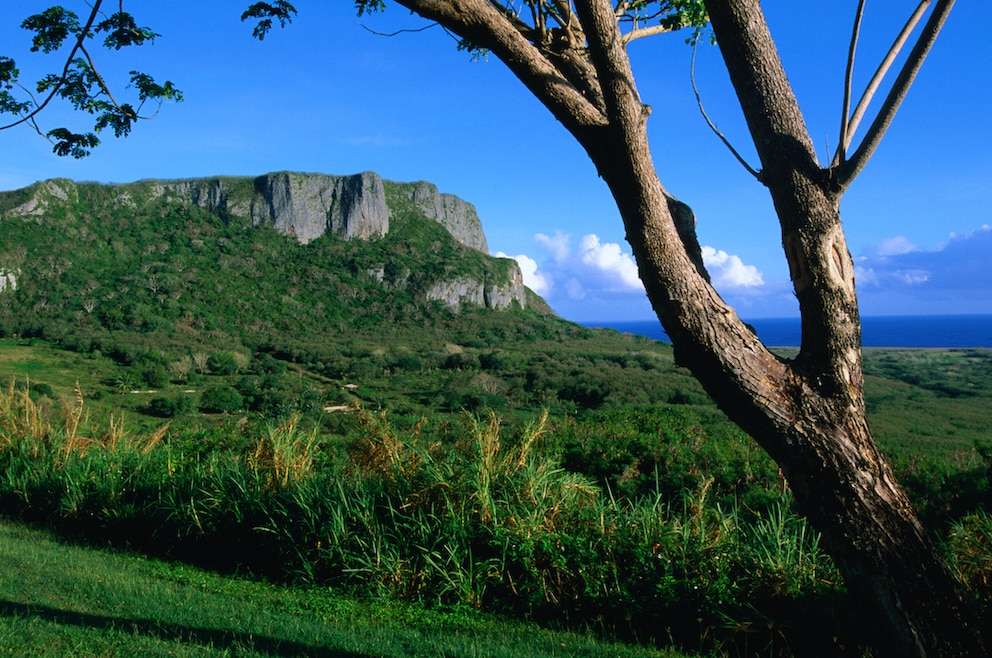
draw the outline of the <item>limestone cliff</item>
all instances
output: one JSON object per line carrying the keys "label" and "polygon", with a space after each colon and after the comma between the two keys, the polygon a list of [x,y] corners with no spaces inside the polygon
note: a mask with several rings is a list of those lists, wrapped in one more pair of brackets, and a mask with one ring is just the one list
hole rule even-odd
{"label": "limestone cliff", "polygon": [[15,291],[17,286],[17,274],[14,272],[0,270],[0,294],[6,290]]}
{"label": "limestone cliff", "polygon": [[[348,238],[367,239],[387,234],[389,227],[389,211],[382,179],[372,172],[343,176],[286,172],[264,174],[254,179],[252,192],[246,195],[240,188],[243,179],[221,177],[160,182],[155,184],[155,193],[184,200],[201,208],[219,211],[251,220],[254,225],[268,224],[283,232],[293,235],[303,244],[329,232]],[[459,242],[488,254],[487,241],[474,206],[453,195],[440,193],[432,183],[419,182],[401,186],[403,191],[426,217],[439,223]]]}
{"label": "limestone cliff", "polygon": [[389,215],[382,180],[375,174],[369,172],[343,177],[282,172],[261,176],[255,180],[255,189],[261,197],[261,203],[252,203],[251,214],[253,224],[258,225],[271,222],[277,230],[293,235],[303,244],[330,232],[348,238],[366,239],[387,234],[389,227]]}
{"label": "limestone cliff", "polygon": [[441,301],[454,310],[458,311],[463,303],[469,303],[494,309],[507,309],[515,303],[523,308],[527,306],[526,293],[522,278],[522,273],[515,261],[508,265],[509,277],[488,276],[481,281],[472,277],[463,276],[450,280],[436,282],[425,294],[428,299]]}
{"label": "limestone cliff", "polygon": [[440,193],[435,185],[421,181],[409,185],[405,188],[409,196],[424,215],[442,224],[455,239],[462,243],[485,253],[489,252],[488,246],[481,222],[473,205],[453,195]]}

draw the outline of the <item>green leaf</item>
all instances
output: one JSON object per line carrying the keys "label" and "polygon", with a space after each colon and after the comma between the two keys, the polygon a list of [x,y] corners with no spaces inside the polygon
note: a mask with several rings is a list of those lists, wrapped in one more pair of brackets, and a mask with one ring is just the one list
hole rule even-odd
{"label": "green leaf", "polygon": [[274,19],[278,20],[281,27],[285,27],[287,23],[292,22],[292,16],[298,12],[291,3],[285,0],[278,0],[274,3],[262,2],[256,2],[249,6],[247,10],[240,16],[243,22],[249,19],[255,18],[259,20],[252,33],[255,38],[263,40],[272,27]]}
{"label": "green leaf", "polygon": [[161,36],[146,27],[138,27],[132,15],[126,12],[117,12],[98,24],[95,29],[96,33],[109,32],[104,41],[104,46],[118,50],[127,46],[138,46],[143,44],[147,41],[154,41],[154,37]]}
{"label": "green leaf", "polygon": [[4,56],[0,56],[0,88],[4,88],[9,89],[19,76],[19,71],[14,60]]}
{"label": "green leaf", "polygon": [[96,147],[101,141],[92,133],[81,134],[72,132],[64,128],[56,128],[47,133],[48,138],[55,140],[53,150],[54,153],[60,156],[71,156],[76,159],[80,159],[89,155],[92,148]]}
{"label": "green leaf", "polygon": [[95,130],[99,132],[108,127],[112,128],[116,138],[125,137],[130,133],[134,121],[138,118],[136,112],[132,106],[128,104],[123,104],[118,108],[111,106],[105,109],[96,122],[95,126]]}
{"label": "green leaf", "polygon": [[21,114],[29,111],[33,104],[29,101],[19,101],[11,94],[5,90],[0,90],[0,113]]}
{"label": "green leaf", "polygon": [[75,36],[79,35],[81,28],[76,14],[59,6],[49,8],[39,14],[30,16],[21,23],[22,28],[36,32],[32,40],[31,52],[36,52],[40,50],[45,53],[49,53],[59,49],[67,37],[71,34]]}
{"label": "green leaf", "polygon": [[22,102],[17,100],[9,91],[17,81],[19,75],[19,71],[16,67],[14,60],[0,55],[0,113],[20,114],[29,110],[33,103],[29,101]]}
{"label": "green leaf", "polygon": [[355,0],[355,5],[358,17],[361,16],[378,12],[385,10],[385,4],[384,0]]}
{"label": "green leaf", "polygon": [[164,85],[157,84],[151,76],[137,71],[130,71],[131,79],[130,87],[131,86],[139,90],[139,100],[143,102],[150,99],[159,101],[170,100],[177,102],[183,101],[183,92],[175,87],[171,81],[166,81]]}
{"label": "green leaf", "polygon": [[102,109],[94,100],[95,96],[99,95],[100,91],[96,94],[92,94],[92,88],[99,85],[99,78],[85,59],[77,58],[72,63],[75,68],[70,68],[63,77],[52,75],[46,76],[39,84],[39,92],[62,81],[62,85],[58,92],[60,96],[69,101],[76,109],[85,110],[93,114]]}

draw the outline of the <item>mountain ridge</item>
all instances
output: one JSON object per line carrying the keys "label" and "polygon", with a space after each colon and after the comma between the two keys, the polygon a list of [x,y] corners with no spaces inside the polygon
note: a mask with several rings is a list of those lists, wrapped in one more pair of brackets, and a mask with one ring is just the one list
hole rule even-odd
{"label": "mountain ridge", "polygon": [[[81,189],[96,185],[110,195],[109,203],[117,213],[137,212],[140,207],[159,202],[172,203],[195,207],[221,217],[225,223],[235,222],[256,228],[269,227],[306,245],[328,234],[348,240],[374,241],[387,236],[398,216],[436,222],[458,243],[489,258],[487,241],[475,206],[453,195],[441,193],[429,182],[399,183],[385,181],[372,171],[343,176],[282,171],[254,176],[219,176],[165,180],[150,179],[126,183],[105,184],[56,179],[42,181],[17,191],[2,193],[8,200],[0,210],[0,218],[50,221],[61,214],[66,221],[89,210],[80,210]],[[469,276],[437,278],[422,290],[424,300],[440,301],[455,312],[467,303],[503,311],[516,304],[526,308],[528,297],[517,262],[510,260],[496,267],[485,267]],[[5,290],[14,291],[23,274],[8,254],[0,253],[0,275]],[[402,285],[414,269],[387,278],[385,265],[369,269],[369,274],[386,286]]]}

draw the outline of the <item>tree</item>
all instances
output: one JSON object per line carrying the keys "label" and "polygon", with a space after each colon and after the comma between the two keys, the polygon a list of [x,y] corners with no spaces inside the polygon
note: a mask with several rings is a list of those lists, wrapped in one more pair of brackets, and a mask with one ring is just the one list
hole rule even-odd
{"label": "tree", "polygon": [[[820,164],[758,0],[394,0],[399,4],[459,37],[461,48],[498,57],[584,148],[615,199],[651,303],[673,343],[679,363],[689,367],[718,405],[773,457],[787,477],[801,511],[821,533],[850,590],[874,616],[881,633],[878,650],[898,656],[985,656],[983,642],[963,594],[876,446],[865,417],[859,312],[852,263],[840,221],[840,200],[878,146],[953,5],[953,0],[922,0],[890,52],[894,54],[913,38],[911,48],[862,140],[855,145],[852,138],[892,61],[887,57],[852,112],[849,72],[838,150],[829,164]],[[796,358],[786,360],[769,351],[714,290],[703,264],[691,209],[666,191],[653,162],[646,135],[650,109],[641,99],[626,48],[635,39],[688,29],[696,40],[707,23],[722,54],[760,160],[760,168],[749,169],[770,194],[781,226],[782,240],[802,318],[802,345]],[[262,37],[274,18],[284,24],[295,11],[287,2],[255,3],[243,17],[260,19],[255,35]],[[24,115],[35,110],[22,105],[11,95],[14,66],[10,59],[0,59],[0,108]],[[359,14],[385,9],[385,0],[355,0]],[[853,65],[864,1],[854,20],[848,69]],[[83,43],[89,32],[69,29]],[[70,74],[59,82],[71,88],[75,78]]]}
{"label": "tree", "polygon": [[[785,473],[800,509],[820,531],[850,590],[874,615],[883,634],[878,647],[897,656],[986,655],[980,635],[964,597],[878,449],[867,424],[863,388],[860,322],[853,267],[840,221],[840,199],[875,151],[952,7],[953,0],[922,1],[890,53],[895,53],[929,12],[902,67],[861,143],[852,149],[852,136],[865,111],[865,100],[851,112],[849,81],[837,154],[826,167],[820,164],[758,0],[612,2],[608,0],[395,0],[461,38],[463,47],[486,51],[501,59],[582,146],[613,194],[650,300],[672,343],[679,363],[688,366],[720,407],[763,446]],[[722,54],[762,165],[753,176],[769,190],[781,226],[783,243],[802,317],[801,350],[794,359],[783,359],[770,352],[715,291],[703,265],[691,209],[666,191],[652,161],[646,132],[650,108],[641,100],[625,46],[634,39],[707,23]],[[859,3],[847,69],[852,65],[864,2]],[[359,13],[383,8],[381,0],[359,0]],[[880,87],[877,78],[868,85],[866,100]]]}
{"label": "tree", "polygon": [[235,412],[241,410],[244,404],[244,400],[241,394],[235,389],[228,385],[217,385],[206,388],[201,394],[199,404],[199,409],[206,413],[222,413]]}

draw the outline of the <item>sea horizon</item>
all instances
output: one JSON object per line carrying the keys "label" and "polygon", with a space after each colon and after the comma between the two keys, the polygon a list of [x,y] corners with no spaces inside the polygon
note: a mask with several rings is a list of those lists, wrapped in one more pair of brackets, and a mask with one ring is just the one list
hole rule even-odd
{"label": "sea horizon", "polygon": [[[992,348],[992,314],[964,314],[960,315],[927,315],[867,316],[862,318],[862,347],[945,348]],[[794,347],[799,345],[801,334],[801,320],[797,317],[743,319],[755,329],[765,345],[779,347]],[[590,328],[606,328],[659,340],[670,342],[657,319],[637,321],[585,321],[579,323]]]}

